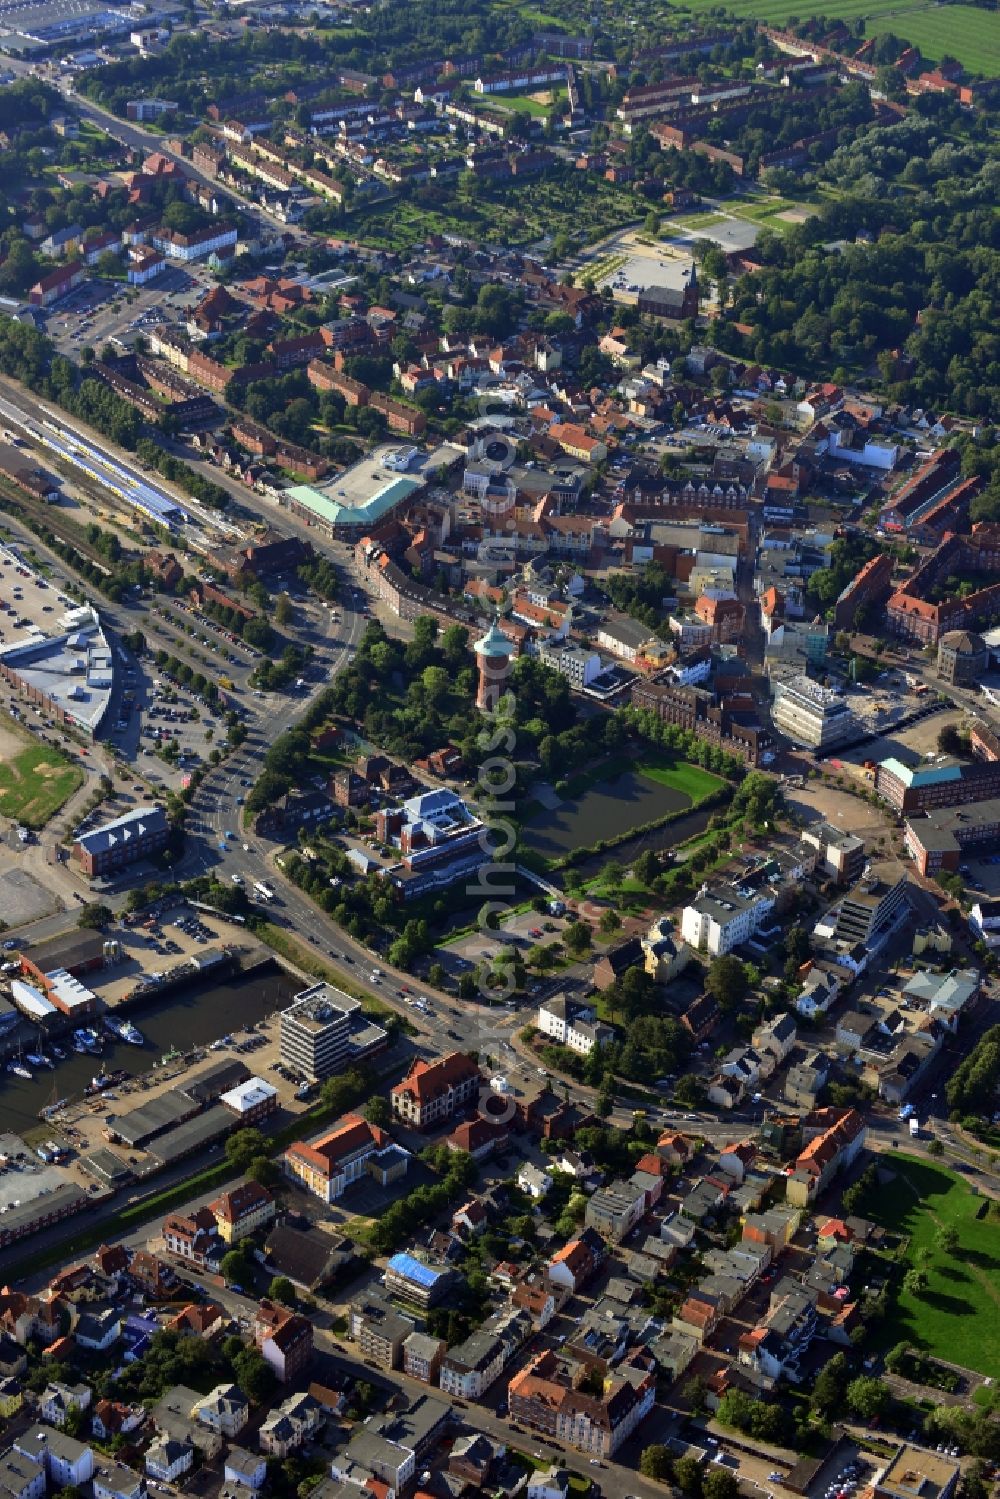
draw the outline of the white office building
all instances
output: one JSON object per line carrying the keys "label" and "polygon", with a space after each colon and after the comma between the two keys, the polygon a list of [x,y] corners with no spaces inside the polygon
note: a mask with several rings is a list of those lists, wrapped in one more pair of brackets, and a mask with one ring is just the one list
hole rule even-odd
{"label": "white office building", "polygon": [[772,716],[775,726],[795,743],[816,751],[829,751],[852,739],[857,732],[856,720],[847,702],[839,691],[821,686],[804,675],[798,675],[776,685]]}

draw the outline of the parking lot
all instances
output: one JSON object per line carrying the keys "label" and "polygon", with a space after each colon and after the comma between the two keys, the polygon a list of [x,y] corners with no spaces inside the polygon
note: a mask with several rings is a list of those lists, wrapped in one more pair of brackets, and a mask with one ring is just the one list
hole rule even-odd
{"label": "parking lot", "polygon": [[221,716],[205,701],[165,673],[147,680],[140,677],[137,667],[126,668],[119,717],[111,724],[111,741],[114,747],[150,781],[174,789],[180,788],[193,769],[208,758],[214,745],[222,746],[226,732]]}
{"label": "parking lot", "polygon": [[58,303],[49,314],[47,331],[62,352],[76,357],[84,347],[91,346],[99,353],[108,342],[120,353],[133,346],[137,337],[147,332],[150,326],[168,316],[182,314],[199,300],[212,283],[211,273],[201,267],[184,268],[169,266],[152,282],[143,287],[130,287],[120,282],[93,278]]}

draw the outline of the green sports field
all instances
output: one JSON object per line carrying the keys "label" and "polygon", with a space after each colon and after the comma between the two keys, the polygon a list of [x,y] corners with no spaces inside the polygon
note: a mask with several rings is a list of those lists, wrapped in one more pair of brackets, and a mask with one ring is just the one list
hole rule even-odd
{"label": "green sports field", "polygon": [[[804,20],[811,14],[821,14],[830,19],[865,20],[867,37],[890,32],[918,47],[927,58],[937,62],[946,53],[955,57],[970,71],[987,76],[1000,73],[1000,13],[982,10],[972,6],[935,4],[932,0],[901,0],[890,5],[863,0],[829,0],[812,11],[795,0],[730,0],[725,9],[736,16],[756,19],[768,24],[781,25],[794,16]],[[687,0],[687,8],[696,14],[715,9],[714,0]]]}

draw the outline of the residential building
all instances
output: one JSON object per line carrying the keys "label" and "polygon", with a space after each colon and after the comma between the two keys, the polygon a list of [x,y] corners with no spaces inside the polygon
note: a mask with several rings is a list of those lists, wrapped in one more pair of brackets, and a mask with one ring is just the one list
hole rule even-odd
{"label": "residential building", "polygon": [[316,1432],[323,1420],[323,1412],[317,1400],[307,1392],[290,1395],[280,1406],[271,1410],[259,1430],[259,1442],[262,1452],[274,1457],[283,1458],[296,1451]]}
{"label": "residential building", "polygon": [[830,1060],[824,1051],[812,1048],[802,1060],[789,1068],[785,1079],[782,1096],[785,1102],[797,1108],[811,1110],[816,1107],[821,1092],[829,1080]]}
{"label": "residential building", "polygon": [[192,1408],[192,1418],[223,1437],[230,1440],[237,1436],[246,1424],[249,1417],[249,1403],[246,1397],[235,1384],[223,1383],[216,1386],[206,1395],[198,1399]]}
{"label": "residential building", "polygon": [[202,1207],[188,1215],[172,1214],[163,1219],[162,1234],[165,1250],[196,1265],[203,1266],[210,1261],[215,1261],[222,1252],[214,1215],[208,1207]]}
{"label": "residential building", "polygon": [[349,1491],[351,1486],[366,1491],[373,1480],[380,1485],[378,1492],[385,1494],[385,1499],[398,1499],[409,1487],[416,1471],[416,1457],[412,1448],[367,1427],[360,1427],[355,1430],[348,1445],[334,1456],[331,1466],[331,1476]]}
{"label": "residential building", "polygon": [[264,1486],[267,1474],[267,1457],[260,1453],[253,1453],[239,1446],[231,1445],[225,1457],[223,1477],[227,1484],[234,1483],[255,1493]]}
{"label": "residential building", "polygon": [[588,1282],[604,1262],[607,1252],[606,1246],[600,1234],[594,1228],[586,1227],[578,1237],[570,1241],[559,1250],[546,1266],[546,1275],[549,1285],[573,1295]]}
{"label": "residential building", "polygon": [[94,1457],[92,1449],[61,1431],[51,1427],[36,1425],[14,1438],[14,1449],[24,1457],[43,1466],[50,1483],[55,1487],[70,1487],[78,1489],[94,1475]]}
{"label": "residential building", "polygon": [[535,1201],[540,1201],[547,1195],[552,1185],[552,1176],[547,1172],[543,1171],[532,1162],[526,1162],[520,1168],[517,1175],[517,1186]]}
{"label": "residential building", "polygon": [[127,1466],[99,1461],[92,1480],[94,1499],[147,1499],[147,1491],[145,1477]]}
{"label": "residential building", "polygon": [[440,1366],[439,1379],[441,1389],[452,1396],[469,1400],[479,1400],[499,1376],[504,1366],[532,1333],[531,1317],[512,1308],[488,1319],[480,1329],[448,1350]]}
{"label": "residential building", "polygon": [[738,1341],[738,1364],[754,1371],[767,1387],[772,1387],[781,1377],[794,1384],[802,1379],[801,1360],[807,1351],[818,1326],[816,1307],[817,1292],[790,1280],[780,1280],[772,1291],[768,1308],[761,1322],[751,1330],[741,1335]]}
{"label": "residential building", "polygon": [[794,1171],[786,1180],[786,1200],[793,1206],[809,1206],[838,1171],[848,1167],[864,1147],[866,1132],[863,1119],[855,1110],[821,1109],[807,1117],[803,1127],[812,1136],[796,1159]]}
{"label": "residential building", "polygon": [[413,1062],[405,1079],[391,1090],[390,1097],[393,1113],[405,1123],[417,1128],[426,1128],[450,1118],[456,1112],[478,1096],[482,1080],[478,1067],[466,1054],[454,1052],[436,1061],[429,1062],[421,1058]]}
{"label": "residential building", "polygon": [[988,897],[980,896],[973,902],[969,914],[969,926],[975,938],[984,942],[989,949],[993,950],[1000,946],[1000,900]]}
{"label": "residential building", "polygon": [[[24,1389],[20,1379],[13,1376],[2,1376],[0,1380],[0,1417],[8,1419],[21,1409],[24,1403]],[[0,1480],[0,1487],[2,1487],[2,1480]]]}
{"label": "residential building", "polygon": [[436,1305],[446,1298],[456,1283],[457,1277],[454,1271],[446,1267],[435,1267],[409,1253],[397,1253],[390,1258],[384,1276],[384,1283],[387,1291],[401,1300],[425,1308]]}
{"label": "residential building", "polygon": [[602,1393],[598,1397],[573,1387],[572,1370],[552,1350],[543,1350],[509,1381],[508,1394],[510,1417],[580,1451],[600,1457],[610,1457],[627,1440],[654,1405],[656,1381],[652,1358],[647,1369],[640,1355],[635,1355],[604,1378]]}
{"label": "residential building", "polygon": [[268,1189],[253,1181],[248,1181],[232,1189],[224,1192],[212,1202],[209,1209],[219,1236],[225,1244],[230,1245],[252,1234],[275,1219],[277,1208],[274,1198]]}
{"label": "residential building", "polygon": [[179,1478],[192,1469],[194,1461],[194,1448],[190,1442],[162,1435],[154,1440],[145,1453],[145,1468],[147,1475],[163,1483],[176,1483]]}
{"label": "residential building", "polygon": [[601,1046],[614,1039],[614,1029],[598,1021],[596,1011],[592,1006],[571,999],[564,995],[556,995],[541,1004],[538,1011],[537,1024],[540,1031],[557,1042],[582,1055],[589,1055],[595,1046]]}
{"label": "residential building", "polygon": [[646,973],[657,983],[663,985],[671,982],[690,965],[693,956],[688,946],[675,935],[673,921],[668,916],[655,919],[648,932],[641,937],[640,944]]}
{"label": "residential building", "polygon": [[38,1499],[45,1499],[46,1489],[46,1471],[44,1463],[28,1457],[15,1446],[0,1455],[0,1490],[6,1499]]}
{"label": "residential building", "polygon": [[69,1385],[59,1381],[51,1381],[40,1396],[38,1410],[42,1420],[61,1429],[74,1411],[83,1411],[89,1408],[92,1400],[92,1392],[89,1386],[83,1383]]}
{"label": "residential building", "polygon": [[647,1207],[646,1195],[642,1187],[633,1183],[619,1180],[597,1189],[587,1201],[584,1220],[587,1227],[593,1229],[603,1237],[617,1243],[622,1242],[644,1215]]}
{"label": "residential building", "polygon": [[348,1336],[358,1344],[363,1359],[374,1363],[386,1370],[399,1368],[402,1361],[402,1352],[405,1341],[416,1330],[414,1320],[395,1309],[388,1299],[373,1291],[356,1298],[348,1307]]}
{"label": "residential building", "polygon": [[754,1049],[763,1057],[770,1056],[773,1060],[771,1071],[786,1060],[796,1042],[797,1030],[794,1019],[786,1012],[759,1024],[751,1037]]}
{"label": "residential building", "polygon": [[775,891],[769,887],[758,889],[732,884],[721,884],[710,888],[706,886],[683,910],[681,921],[681,937],[690,947],[708,952],[712,957],[728,953],[754,935],[764,926],[776,903]]}
{"label": "residential building", "polygon": [[260,1303],[252,1321],[252,1329],[256,1345],[264,1358],[271,1366],[280,1382],[287,1383],[296,1380],[309,1366],[313,1353],[313,1327],[309,1319],[264,1299]]}
{"label": "residential building", "polygon": [[221,258],[233,256],[239,233],[235,227],[224,224],[216,224],[189,234],[161,227],[152,233],[151,242],[153,248],[160,251],[170,259],[188,263],[215,255]]}
{"label": "residential building", "polygon": [[437,1382],[438,1374],[447,1346],[446,1341],[422,1332],[413,1331],[404,1339],[402,1349],[402,1369],[405,1374],[426,1384],[433,1384]]}

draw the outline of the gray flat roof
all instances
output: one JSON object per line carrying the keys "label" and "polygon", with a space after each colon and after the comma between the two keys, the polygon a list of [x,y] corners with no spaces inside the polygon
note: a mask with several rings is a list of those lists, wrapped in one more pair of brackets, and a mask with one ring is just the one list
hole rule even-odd
{"label": "gray flat roof", "polygon": [[182,1121],[196,1111],[197,1104],[188,1095],[175,1088],[150,1100],[125,1114],[110,1118],[108,1122],[112,1132],[131,1145],[139,1145]]}
{"label": "gray flat roof", "polygon": [[222,1137],[231,1131],[235,1122],[233,1114],[222,1105],[214,1105],[209,1109],[160,1136],[149,1146],[149,1154],[155,1159],[166,1163],[189,1153]]}

